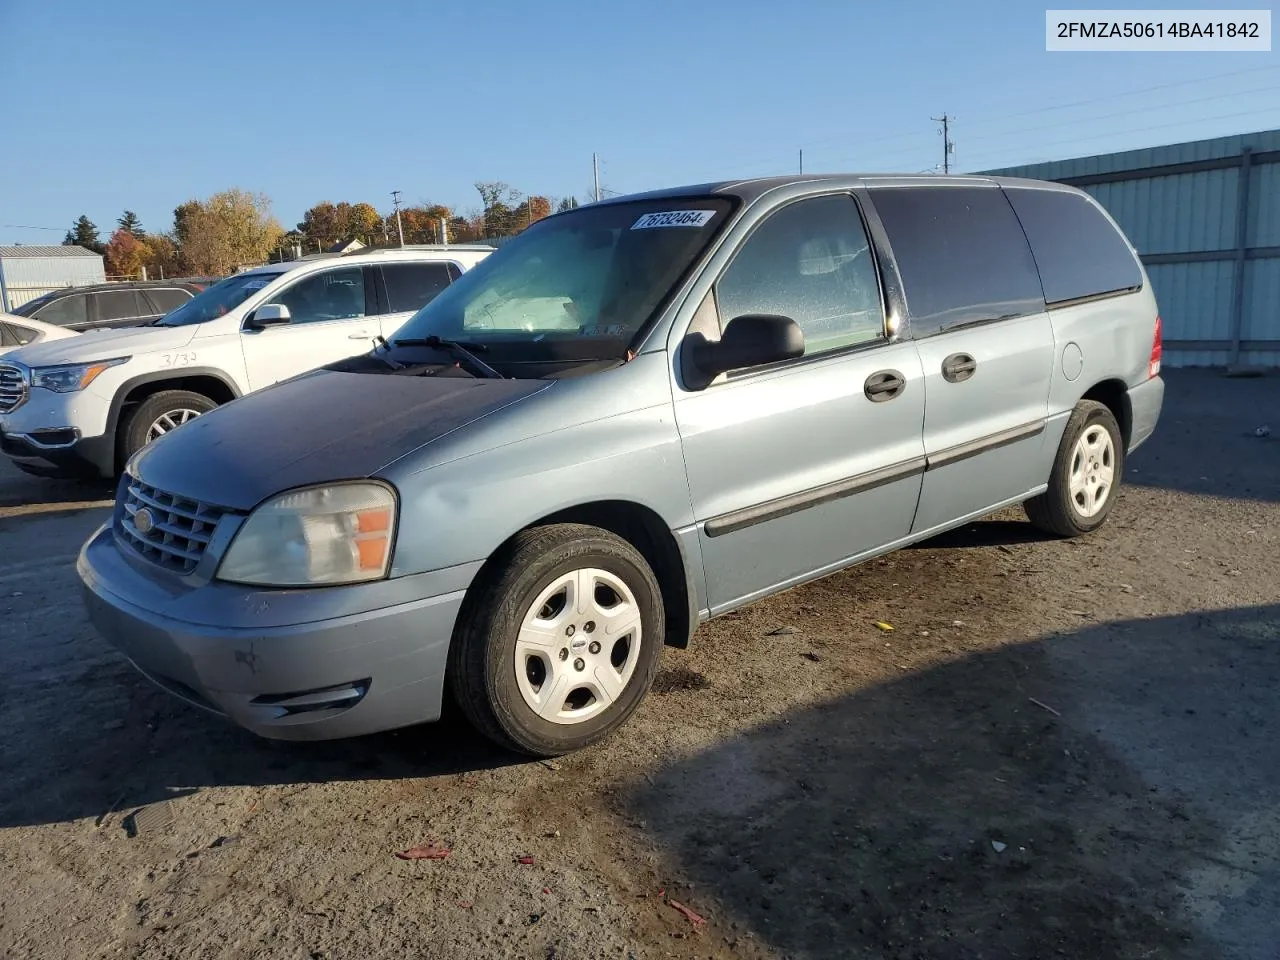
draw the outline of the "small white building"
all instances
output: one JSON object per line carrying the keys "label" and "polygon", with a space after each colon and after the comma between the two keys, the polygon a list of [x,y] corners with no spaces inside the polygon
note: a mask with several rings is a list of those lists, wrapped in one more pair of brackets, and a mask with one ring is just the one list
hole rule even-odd
{"label": "small white building", "polygon": [[106,279],[103,256],[83,247],[70,245],[44,246],[13,245],[0,247],[0,310],[9,311],[43,294],[65,287],[104,283]]}

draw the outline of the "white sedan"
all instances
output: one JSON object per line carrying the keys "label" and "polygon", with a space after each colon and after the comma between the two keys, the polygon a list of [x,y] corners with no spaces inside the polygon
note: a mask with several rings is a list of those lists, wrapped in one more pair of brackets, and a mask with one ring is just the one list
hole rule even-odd
{"label": "white sedan", "polygon": [[81,335],[79,332],[33,319],[0,312],[0,356],[20,347],[35,343]]}

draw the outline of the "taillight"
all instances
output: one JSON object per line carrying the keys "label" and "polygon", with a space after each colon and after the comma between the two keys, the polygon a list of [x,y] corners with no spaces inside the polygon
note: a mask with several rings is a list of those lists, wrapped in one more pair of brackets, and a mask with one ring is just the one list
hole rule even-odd
{"label": "taillight", "polygon": [[1153,342],[1149,360],[1148,377],[1153,378],[1160,373],[1162,356],[1162,320],[1158,314],[1155,323]]}

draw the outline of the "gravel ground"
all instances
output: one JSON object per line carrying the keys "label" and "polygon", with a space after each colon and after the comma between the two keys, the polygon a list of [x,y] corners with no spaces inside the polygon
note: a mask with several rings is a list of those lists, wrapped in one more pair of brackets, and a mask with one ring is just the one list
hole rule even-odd
{"label": "gravel ground", "polygon": [[[293,745],[260,741],[186,707],[150,687],[93,634],[81,611],[73,565],[79,545],[106,514],[103,488],[45,483],[0,470],[0,956],[9,957],[565,958],[626,957],[1128,958],[1195,957],[1273,960],[1280,937],[1280,725],[1274,709],[1280,652],[1280,378],[1226,379],[1207,372],[1171,371],[1165,415],[1155,438],[1129,463],[1122,499],[1106,528],[1081,542],[1042,541],[1013,512],[782,595],[703,627],[689,651],[668,651],[654,695],[614,741],[550,764],[516,760],[489,747],[452,716],[433,726],[344,743]],[[399,861],[393,853],[429,841],[451,848],[447,860]]]}

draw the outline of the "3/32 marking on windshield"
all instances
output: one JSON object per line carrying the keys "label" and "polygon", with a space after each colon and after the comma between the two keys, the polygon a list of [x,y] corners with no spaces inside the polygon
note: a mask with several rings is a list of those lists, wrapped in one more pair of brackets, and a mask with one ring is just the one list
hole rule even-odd
{"label": "3/32 marking on windshield", "polygon": [[162,366],[167,367],[181,367],[190,365],[196,363],[196,354],[192,352],[181,352],[183,353],[164,354],[161,358]]}

